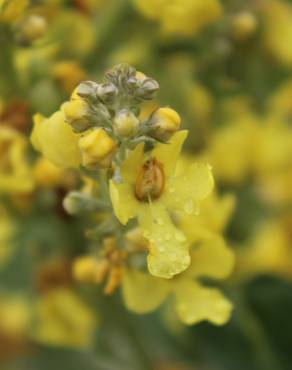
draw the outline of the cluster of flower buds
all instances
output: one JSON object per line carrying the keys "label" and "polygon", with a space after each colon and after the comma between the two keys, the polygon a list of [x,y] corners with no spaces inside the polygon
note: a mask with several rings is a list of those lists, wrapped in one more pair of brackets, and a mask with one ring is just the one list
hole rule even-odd
{"label": "cluster of flower buds", "polygon": [[150,114],[146,119],[142,119],[140,114],[143,102],[154,99],[159,87],[158,83],[154,79],[150,78],[128,65],[121,64],[116,66],[105,74],[105,79],[103,83],[98,83],[91,81],[82,81],[74,91],[69,101],[62,105],[62,110],[66,121],[71,127],[75,133],[80,134],[79,146],[83,166],[91,170],[98,168],[107,169],[115,162],[120,163],[123,159],[123,154],[127,148],[132,149],[141,141],[152,145],[157,141],[166,142],[180,128],[180,117],[174,110],[168,107],[160,108]]}

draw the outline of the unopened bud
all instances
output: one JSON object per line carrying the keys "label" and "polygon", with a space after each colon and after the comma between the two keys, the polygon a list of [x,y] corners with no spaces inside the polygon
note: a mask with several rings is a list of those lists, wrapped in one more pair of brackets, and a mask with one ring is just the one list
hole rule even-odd
{"label": "unopened bud", "polygon": [[102,168],[106,168],[110,167],[113,157],[116,151],[116,144],[110,136],[101,128],[98,128],[86,134],[80,139],[78,144],[81,151],[82,163],[84,166],[90,169]]}
{"label": "unopened bud", "polygon": [[118,112],[113,121],[114,125],[115,132],[119,135],[124,137],[128,137],[133,136],[136,132],[139,125],[139,120],[131,111],[127,110],[123,110],[119,112]]}
{"label": "unopened bud", "polygon": [[80,97],[92,100],[96,100],[96,96],[97,90],[99,85],[96,83],[92,81],[83,81],[77,86],[76,91],[77,95],[81,96]]}
{"label": "unopened bud", "polygon": [[159,89],[159,85],[157,81],[153,79],[149,78],[146,78],[142,83],[136,93],[137,97],[144,100],[152,100]]}
{"label": "unopened bud", "polygon": [[113,102],[116,97],[118,92],[117,88],[113,83],[109,82],[110,83],[104,83],[98,86],[97,93],[98,96],[100,100],[104,103],[109,104]]}
{"label": "unopened bud", "polygon": [[80,98],[74,91],[73,96],[70,101],[64,103],[61,108],[64,114],[66,122],[71,125],[72,129],[76,132],[82,132],[90,128],[93,124],[90,111],[88,104],[85,100]]}
{"label": "unopened bud", "polygon": [[151,131],[151,135],[158,140],[167,141],[180,127],[181,123],[181,119],[176,111],[168,107],[164,107],[158,109],[154,114],[152,118],[153,122],[153,131]]}
{"label": "unopened bud", "polygon": [[87,283],[91,283],[95,282],[95,276],[96,272],[97,262],[94,258],[89,256],[84,256],[86,257],[80,257],[75,260],[73,266],[73,276],[77,281]]}

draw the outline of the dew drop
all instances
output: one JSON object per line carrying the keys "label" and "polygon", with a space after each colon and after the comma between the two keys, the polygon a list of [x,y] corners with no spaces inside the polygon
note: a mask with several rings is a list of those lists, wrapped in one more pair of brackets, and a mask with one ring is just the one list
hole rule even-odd
{"label": "dew drop", "polygon": [[164,221],[161,219],[157,219],[157,221],[158,225],[163,226],[164,225]]}
{"label": "dew drop", "polygon": [[177,254],[175,253],[170,253],[169,255],[169,259],[171,262],[175,262],[177,259]]}
{"label": "dew drop", "polygon": [[170,233],[166,233],[165,236],[165,240],[167,241],[171,240],[171,234]]}
{"label": "dew drop", "polygon": [[182,242],[184,242],[186,239],[185,235],[181,232],[180,231],[176,231],[174,235],[176,240]]}
{"label": "dew drop", "polygon": [[190,199],[185,203],[184,207],[184,211],[188,214],[189,214],[189,215],[193,213],[194,211],[193,201]]}

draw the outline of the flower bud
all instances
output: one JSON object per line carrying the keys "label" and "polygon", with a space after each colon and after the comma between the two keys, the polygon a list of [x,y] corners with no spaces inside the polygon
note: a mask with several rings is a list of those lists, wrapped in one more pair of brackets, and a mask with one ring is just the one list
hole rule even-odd
{"label": "flower bud", "polygon": [[92,81],[83,81],[77,86],[76,90],[76,94],[81,97],[84,98],[92,100],[94,100],[96,99],[96,95],[99,85],[96,83]]}
{"label": "flower bud", "polygon": [[256,30],[258,24],[255,15],[247,11],[243,11],[233,17],[232,22],[232,35],[236,40],[243,41],[247,39],[251,36],[253,35]]}
{"label": "flower bud", "polygon": [[92,126],[92,120],[91,120],[89,107],[87,102],[74,93],[73,98],[69,101],[63,104],[61,108],[64,114],[66,122],[71,125],[72,129],[76,132],[82,132],[86,130]]}
{"label": "flower bud", "polygon": [[152,136],[158,140],[167,141],[179,128],[181,123],[181,119],[176,111],[168,107],[164,107],[158,109],[154,114],[152,118],[153,122],[153,130],[151,133]]}
{"label": "flower bud", "polygon": [[102,168],[108,168],[111,164],[114,155],[116,151],[116,144],[108,134],[101,128],[98,128],[91,131],[86,134],[80,139],[78,144],[81,152],[82,164],[86,167],[91,169]]}
{"label": "flower bud", "polygon": [[96,267],[97,263],[95,259],[94,258],[89,256],[84,256],[86,257],[80,257],[75,260],[73,266],[73,275],[76,280],[80,282],[85,282],[89,283],[94,282],[95,278]]}
{"label": "flower bud", "polygon": [[152,100],[159,89],[159,85],[157,81],[153,79],[149,78],[145,78],[147,79],[144,79],[136,93],[137,97],[144,100]]}
{"label": "flower bud", "polygon": [[110,82],[108,83],[104,83],[98,86],[97,93],[97,95],[102,102],[106,104],[108,104],[112,103],[117,95],[118,91],[116,86],[112,83]]}
{"label": "flower bud", "polygon": [[22,23],[20,27],[20,37],[22,41],[27,42],[31,42],[43,36],[47,28],[47,24],[46,20],[42,16],[36,15],[32,15],[28,17],[22,22]]}
{"label": "flower bud", "polygon": [[139,119],[130,111],[125,109],[119,112],[118,112],[113,121],[114,127],[115,132],[119,135],[124,137],[128,137],[133,136],[136,132],[139,125]]}

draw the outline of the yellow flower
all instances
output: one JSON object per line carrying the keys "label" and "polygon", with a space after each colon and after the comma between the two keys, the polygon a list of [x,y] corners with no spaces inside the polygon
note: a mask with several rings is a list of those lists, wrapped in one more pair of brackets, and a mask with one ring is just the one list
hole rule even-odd
{"label": "yellow flower", "polygon": [[78,146],[78,142],[80,135],[74,133],[69,125],[65,121],[62,111],[58,111],[48,118],[45,118],[38,114],[34,116],[34,127],[31,136],[31,141],[35,149],[39,151],[48,159],[57,166],[64,167],[79,167],[81,160],[80,152]]}
{"label": "yellow flower", "polygon": [[268,221],[262,224],[253,238],[245,245],[238,249],[236,261],[235,277],[241,279],[251,278],[257,275],[265,273],[274,274],[280,276],[292,278],[292,259],[291,236],[289,235],[291,230],[291,219],[289,224],[285,226],[279,219],[274,221]]}
{"label": "yellow flower", "polygon": [[215,288],[204,287],[198,280],[202,277],[206,277],[214,279],[225,279],[230,273],[234,263],[233,254],[225,245],[224,241],[219,236],[214,236],[207,239],[199,245],[191,250],[191,265],[186,271],[176,276],[171,280],[160,279],[139,271],[129,269],[126,274],[123,280],[123,296],[125,304],[129,310],[142,314],[153,311],[170,296],[176,312],[180,320],[187,325],[195,324],[203,320],[207,320],[217,325],[222,325],[229,319],[232,308],[232,304]]}
{"label": "yellow flower", "polygon": [[291,65],[292,61],[292,47],[287,40],[291,40],[292,36],[292,7],[290,3],[285,1],[277,0],[269,0],[265,2],[263,12],[263,34],[264,42],[268,51],[272,54],[274,58],[285,65]]}
{"label": "yellow flower", "polygon": [[116,150],[116,144],[108,134],[101,128],[98,128],[90,131],[80,138],[78,144],[81,153],[83,166],[93,169],[97,167],[104,168],[108,168],[111,163]]}
{"label": "yellow flower", "polygon": [[24,137],[18,132],[12,129],[5,127],[0,127],[0,192],[17,193],[26,193],[32,191],[34,184],[32,174],[26,159],[26,155],[27,143]]}
{"label": "yellow flower", "polygon": [[29,327],[31,316],[31,312],[29,303],[27,299],[23,296],[18,294],[8,295],[4,294],[0,296],[0,331],[10,336],[20,337],[24,337],[27,333]]}
{"label": "yellow flower", "polygon": [[277,170],[284,170],[292,167],[292,131],[290,126],[275,117],[267,117],[267,118],[262,126],[258,128],[258,134],[256,144],[253,151],[252,160],[255,172],[260,175]]}
{"label": "yellow flower", "polygon": [[5,22],[9,23],[13,22],[17,20],[22,16],[29,4],[29,0],[0,0],[0,22]]}
{"label": "yellow flower", "polygon": [[256,118],[249,114],[244,114],[234,122],[225,125],[215,131],[209,141],[209,146],[206,153],[206,157],[208,161],[212,166],[215,178],[227,183],[237,184],[245,180],[251,171],[253,154],[250,149],[255,141],[257,130]]}
{"label": "yellow flower", "polygon": [[122,182],[118,183],[113,180],[110,181],[110,194],[115,214],[122,224],[126,224],[130,218],[137,217],[145,238],[150,241],[150,246],[148,258],[148,267],[151,274],[159,277],[170,278],[186,269],[190,263],[190,258],[188,248],[188,242],[185,236],[173,223],[169,210],[176,211],[183,211],[187,213],[197,213],[200,202],[211,193],[213,186],[213,179],[210,166],[196,163],[190,166],[186,172],[179,176],[174,175],[176,161],[184,141],[187,135],[187,131],[179,131],[172,138],[169,144],[158,144],[145,159],[143,144],[139,144],[129,155],[121,167]]}
{"label": "yellow flower", "polygon": [[164,32],[169,34],[179,34],[189,36],[198,33],[203,28],[209,24],[218,20],[222,16],[223,10],[221,5],[218,0],[153,0],[149,1],[139,0],[133,0],[136,6],[145,16],[159,21]]}
{"label": "yellow flower", "polygon": [[77,62],[71,61],[63,61],[55,64],[52,69],[52,73],[53,77],[57,79],[61,84],[66,92],[70,93],[73,89],[75,89],[79,82],[86,79],[86,73],[80,66]]}
{"label": "yellow flower", "polygon": [[42,343],[64,346],[77,347],[85,347],[90,345],[93,333],[96,323],[96,319],[93,314],[84,302],[73,292],[68,289],[61,289],[51,291],[40,297],[36,303],[35,310],[35,325],[32,330],[31,334],[34,339]]}
{"label": "yellow flower", "polygon": [[183,213],[178,216],[178,222],[179,226],[185,234],[190,243],[194,243],[204,237],[206,237],[213,233],[220,235],[224,230],[227,225],[235,206],[235,197],[231,194],[227,194],[220,197],[214,192],[210,197],[203,201],[201,207],[200,214],[194,217]]}
{"label": "yellow flower", "polygon": [[36,162],[33,169],[33,175],[35,179],[37,185],[42,186],[40,187],[50,188],[59,185],[61,182],[62,175],[64,175],[64,172],[58,167],[54,165],[54,164],[44,157],[40,157]]}
{"label": "yellow flower", "polygon": [[292,80],[290,79],[284,83],[273,93],[268,102],[268,105],[272,114],[277,116],[286,118],[292,115]]}

